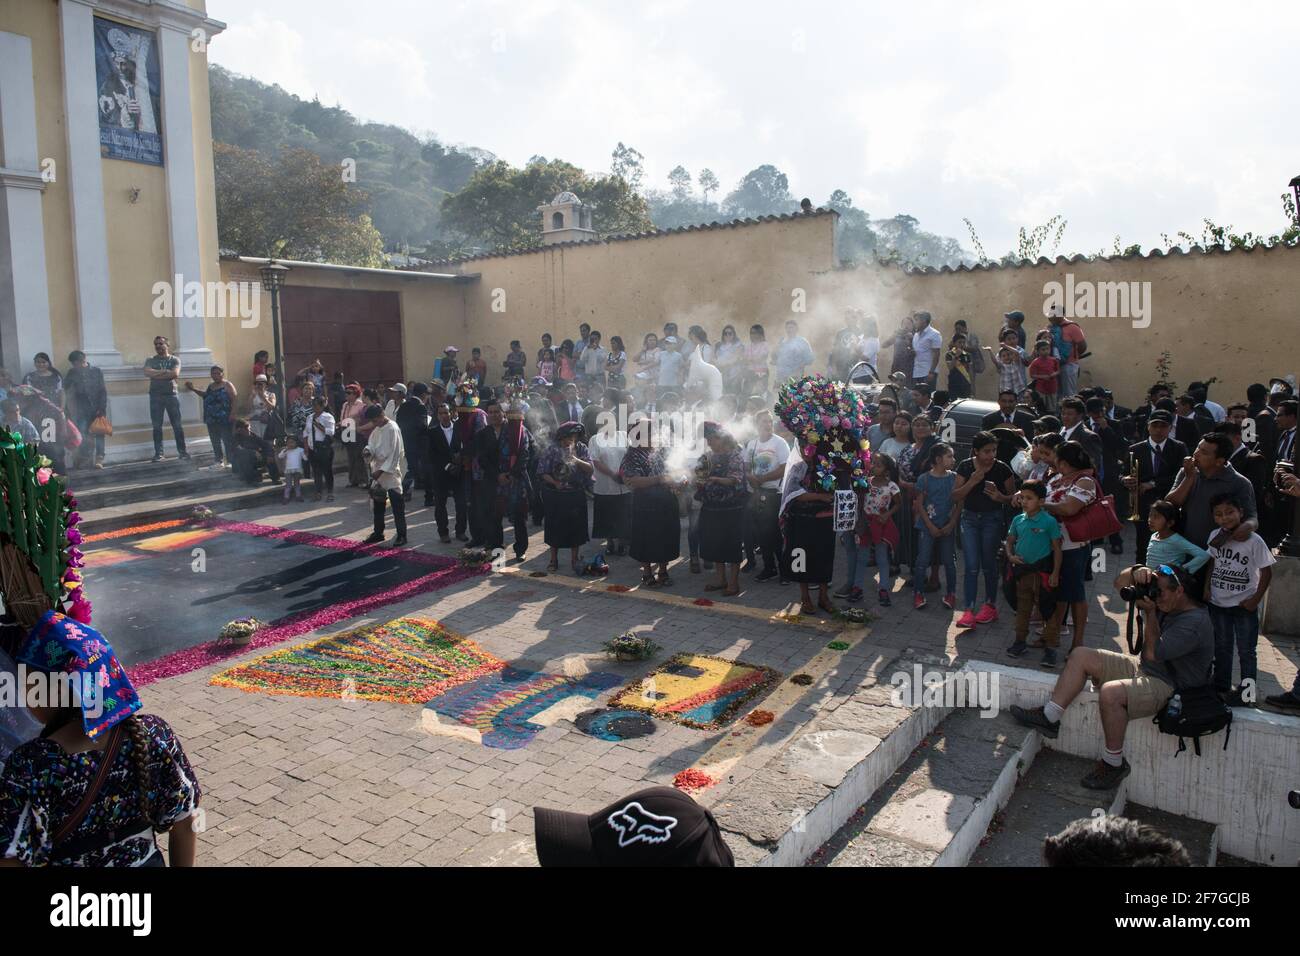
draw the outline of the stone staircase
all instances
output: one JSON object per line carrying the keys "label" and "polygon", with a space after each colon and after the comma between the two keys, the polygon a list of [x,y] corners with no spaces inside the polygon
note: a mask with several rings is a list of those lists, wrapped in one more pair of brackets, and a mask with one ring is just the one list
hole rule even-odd
{"label": "stone staircase", "polygon": [[[171,456],[159,462],[134,462],[106,465],[103,469],[77,470],[67,477],[67,485],[77,500],[84,533],[93,534],[141,524],[189,517],[197,506],[205,506],[218,514],[271,503],[282,489],[265,481],[259,485],[249,485],[234,476],[229,468],[215,468],[211,452],[201,452],[184,461]],[[346,456],[335,456],[335,474],[346,476]]]}

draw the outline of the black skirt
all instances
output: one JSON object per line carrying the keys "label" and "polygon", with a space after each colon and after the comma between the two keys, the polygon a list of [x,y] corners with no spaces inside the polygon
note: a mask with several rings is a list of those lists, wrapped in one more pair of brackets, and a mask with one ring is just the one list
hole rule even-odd
{"label": "black skirt", "polygon": [[[837,537],[833,529],[833,514],[828,514],[824,517],[815,517],[817,511],[831,508],[829,504],[819,503],[813,506],[800,506],[793,501],[783,517],[783,546],[781,558],[781,572],[785,579],[804,584],[828,584],[832,581]],[[795,552],[801,552],[797,562]]]}
{"label": "black skirt", "polygon": [[629,539],[629,553],[633,559],[643,564],[670,562],[680,557],[681,524],[677,496],[664,485],[635,490],[631,496]]}
{"label": "black skirt", "polygon": [[607,495],[595,494],[594,499],[591,536],[598,539],[622,539],[628,537],[628,530],[631,494]]}
{"label": "black skirt", "polygon": [[543,499],[545,511],[544,524],[544,541],[547,546],[560,548],[577,548],[588,541],[587,501],[585,492],[581,490],[558,490],[548,486],[543,488]]}
{"label": "black skirt", "polygon": [[742,523],[744,515],[744,506],[714,507],[706,504],[702,507],[699,519],[699,554],[702,559],[709,562],[738,563],[742,560]]}

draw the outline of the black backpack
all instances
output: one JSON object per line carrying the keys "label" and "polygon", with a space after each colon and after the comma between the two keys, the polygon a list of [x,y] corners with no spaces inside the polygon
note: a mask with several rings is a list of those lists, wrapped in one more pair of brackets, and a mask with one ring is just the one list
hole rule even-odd
{"label": "black backpack", "polygon": [[[1179,737],[1179,745],[1174,757],[1186,750],[1185,738],[1191,738],[1196,755],[1201,756],[1200,737],[1225,730],[1224,750],[1227,748],[1233,716],[1232,712],[1222,700],[1211,684],[1198,687],[1178,690],[1153,718],[1160,732]],[[1181,709],[1177,716],[1169,715],[1169,704],[1177,696],[1181,702]]]}

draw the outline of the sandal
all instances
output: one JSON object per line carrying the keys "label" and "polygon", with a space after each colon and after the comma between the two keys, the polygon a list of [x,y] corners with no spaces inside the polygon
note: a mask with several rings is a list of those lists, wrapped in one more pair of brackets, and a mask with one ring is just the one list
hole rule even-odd
{"label": "sandal", "polygon": [[660,586],[658,582],[653,574],[643,574],[641,580],[641,585],[650,588],[656,588]]}
{"label": "sandal", "polygon": [[810,604],[801,603],[799,613],[803,615],[812,616],[816,616],[817,612],[817,606]]}

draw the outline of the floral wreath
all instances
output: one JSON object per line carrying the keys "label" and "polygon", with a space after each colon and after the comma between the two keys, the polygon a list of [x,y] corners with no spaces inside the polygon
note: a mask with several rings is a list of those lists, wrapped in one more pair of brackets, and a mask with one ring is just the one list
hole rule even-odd
{"label": "floral wreath", "polygon": [[864,491],[869,485],[869,447],[865,435],[871,423],[864,398],[857,390],[819,375],[788,380],[779,390],[774,410],[778,418],[793,435],[818,485],[828,491],[836,487],[836,471],[845,468],[850,470],[852,487]]}
{"label": "floral wreath", "polygon": [[84,625],[91,622],[91,604],[85,596],[81,571],[85,559],[79,547],[83,538],[76,526],[81,520],[75,499],[64,487],[64,478],[53,473],[52,462],[17,433],[0,426],[0,585],[7,610],[29,629],[48,610],[59,612]]}

